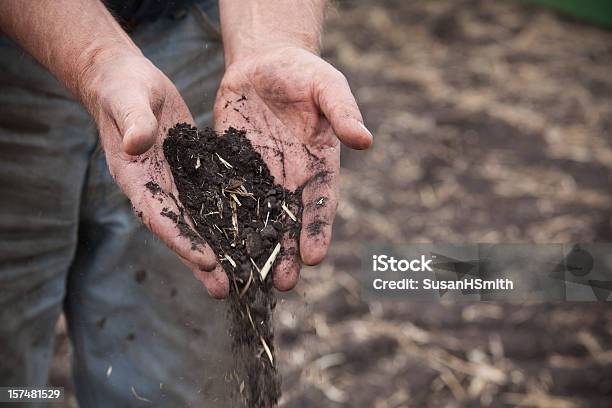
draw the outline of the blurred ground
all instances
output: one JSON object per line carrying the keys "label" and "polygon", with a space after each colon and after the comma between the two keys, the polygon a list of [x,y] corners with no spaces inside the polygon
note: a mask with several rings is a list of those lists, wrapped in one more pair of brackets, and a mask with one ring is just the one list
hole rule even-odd
{"label": "blurred ground", "polygon": [[[342,193],[330,256],[323,266],[305,269],[297,290],[284,296],[277,309],[279,358],[284,376],[284,406],[289,407],[527,407],[612,407],[612,306],[605,304],[365,302],[351,273],[360,267],[360,245],[367,240],[398,242],[612,242],[612,75],[612,32],[570,21],[542,8],[516,2],[445,0],[433,1],[365,0],[338,3],[338,10],[331,13],[325,40],[325,56],[346,73],[377,141],[369,153],[343,151]],[[61,330],[52,382],[67,384],[67,344]]]}
{"label": "blurred ground", "polygon": [[332,15],[325,38],[325,55],[347,75],[375,137],[375,146],[369,153],[343,151],[342,193],[331,254],[323,267],[306,269],[297,292],[278,308],[280,360],[284,362],[286,407],[470,407],[485,406],[576,407],[611,407],[612,403],[612,305],[602,304],[543,304],[388,302],[365,302],[351,273],[360,267],[360,243],[367,240],[398,242],[533,242],[612,241],[612,74],[612,32],[572,22],[544,9],[513,1],[343,1]]}

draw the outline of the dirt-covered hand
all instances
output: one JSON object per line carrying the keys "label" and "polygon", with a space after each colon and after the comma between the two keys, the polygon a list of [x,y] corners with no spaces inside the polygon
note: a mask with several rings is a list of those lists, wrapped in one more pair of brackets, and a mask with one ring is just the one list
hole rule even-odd
{"label": "dirt-covered hand", "polygon": [[325,256],[330,243],[332,225],[336,210],[339,191],[340,141],[350,148],[365,149],[372,144],[372,136],[363,124],[363,119],[345,77],[336,69],[313,53],[298,47],[279,47],[262,51],[229,64],[219,90],[215,106],[215,127],[221,131],[230,126],[247,129],[247,135],[268,165],[276,181],[291,191],[302,188],[303,211],[301,235],[298,242],[285,237],[283,246],[289,253],[294,252],[295,257],[283,257],[274,271],[274,285],[281,290],[292,289],[297,282],[302,261],[308,265],[319,264]]}
{"label": "dirt-covered hand", "polygon": [[182,208],[177,200],[178,194],[169,168],[163,154],[162,145],[167,129],[179,122],[194,123],[191,114],[175,87],[168,78],[143,56],[130,54],[119,55],[98,56],[95,66],[85,73],[80,91],[82,100],[96,120],[110,171],[117,183],[131,201],[135,211],[147,227],[170,247],[204,284],[213,297],[225,297],[229,288],[227,277],[217,263],[213,252],[200,237],[192,234],[193,229],[182,218]]}

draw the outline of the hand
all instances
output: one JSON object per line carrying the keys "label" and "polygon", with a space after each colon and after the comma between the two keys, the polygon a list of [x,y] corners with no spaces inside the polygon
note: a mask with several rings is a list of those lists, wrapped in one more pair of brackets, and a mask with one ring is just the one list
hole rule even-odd
{"label": "hand", "polygon": [[[227,68],[218,93],[215,105],[215,127],[219,132],[231,126],[246,129],[248,137],[267,163],[276,182],[291,191],[303,186],[302,198],[304,207],[299,247],[294,258],[283,258],[274,272],[274,285],[281,290],[289,290],[297,284],[300,268],[300,258],[307,266],[322,262],[330,243],[332,225],[336,210],[339,191],[338,178],[340,159],[339,138],[346,146],[356,149],[366,149],[372,144],[372,136],[363,124],[363,119],[344,76],[329,64],[311,52],[298,47],[280,46],[266,49],[231,62]],[[298,243],[285,237],[283,243],[284,250],[297,249]]]}
{"label": "hand", "polygon": [[229,287],[228,280],[222,268],[218,266],[213,252],[199,236],[196,244],[185,236],[185,228],[192,227],[183,221],[182,227],[174,220],[160,213],[170,211],[183,220],[177,199],[178,195],[171,173],[163,154],[162,144],[167,129],[179,122],[193,123],[193,119],[187,107],[172,82],[148,60],[141,55],[130,53],[101,54],[85,73],[79,91],[82,100],[96,120],[110,171],[120,187],[131,201],[135,211],[147,227],[170,247],[204,284],[211,295],[217,298],[226,297]]}

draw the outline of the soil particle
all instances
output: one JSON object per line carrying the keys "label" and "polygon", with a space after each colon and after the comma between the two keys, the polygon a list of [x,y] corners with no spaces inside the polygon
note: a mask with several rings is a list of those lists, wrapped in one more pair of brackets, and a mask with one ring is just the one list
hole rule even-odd
{"label": "soil particle", "polygon": [[264,249],[264,243],[262,239],[260,234],[256,232],[252,232],[247,235],[246,240],[246,247],[248,255],[254,259],[259,257],[262,253]]}
{"label": "soil particle", "polygon": [[136,271],[135,275],[134,273],[134,278],[137,283],[140,284],[141,284],[146,280],[147,274],[146,270],[141,269],[141,270]]}
{"label": "soil particle", "polygon": [[105,327],[107,319],[105,318],[107,317],[104,317],[100,319],[96,322],[96,324],[99,329],[103,329]]}
{"label": "soil particle", "polygon": [[[237,392],[247,407],[276,407],[280,394],[280,381],[274,356],[274,341],[272,314],[276,301],[272,286],[271,272],[263,281],[259,272],[283,236],[294,238],[299,235],[300,223],[293,220],[283,208],[283,203],[298,219],[301,219],[301,190],[293,193],[276,184],[261,156],[253,148],[245,133],[230,127],[222,136],[207,128],[200,131],[186,124],[179,124],[168,131],[168,136],[164,143],[164,154],[170,166],[179,194],[179,199],[198,232],[212,248],[230,280],[230,293],[227,301],[232,345],[236,361],[232,375]],[[180,216],[166,209],[161,214],[190,229]],[[282,258],[277,256],[275,264]]]}
{"label": "soil particle", "polygon": [[275,241],[278,239],[278,233],[275,227],[269,224],[264,227],[261,231],[261,237],[266,240]]}

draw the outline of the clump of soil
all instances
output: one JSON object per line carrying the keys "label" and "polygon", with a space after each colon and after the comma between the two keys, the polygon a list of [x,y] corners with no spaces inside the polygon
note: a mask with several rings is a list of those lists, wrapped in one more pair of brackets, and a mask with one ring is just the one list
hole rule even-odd
{"label": "clump of soil", "polygon": [[230,332],[236,365],[234,373],[239,393],[247,407],[275,407],[280,396],[280,381],[274,356],[272,313],[276,303],[271,277],[274,266],[282,257],[296,255],[283,250],[281,242],[284,235],[294,238],[299,234],[301,214],[301,199],[299,191],[293,193],[276,184],[266,164],[247,138],[245,132],[230,127],[222,136],[208,128],[199,130],[186,124],[178,124],[168,132],[163,148],[166,159],[170,166],[179,194],[179,200],[186,209],[184,216],[188,217],[197,231],[213,249],[230,280],[229,308]]}

